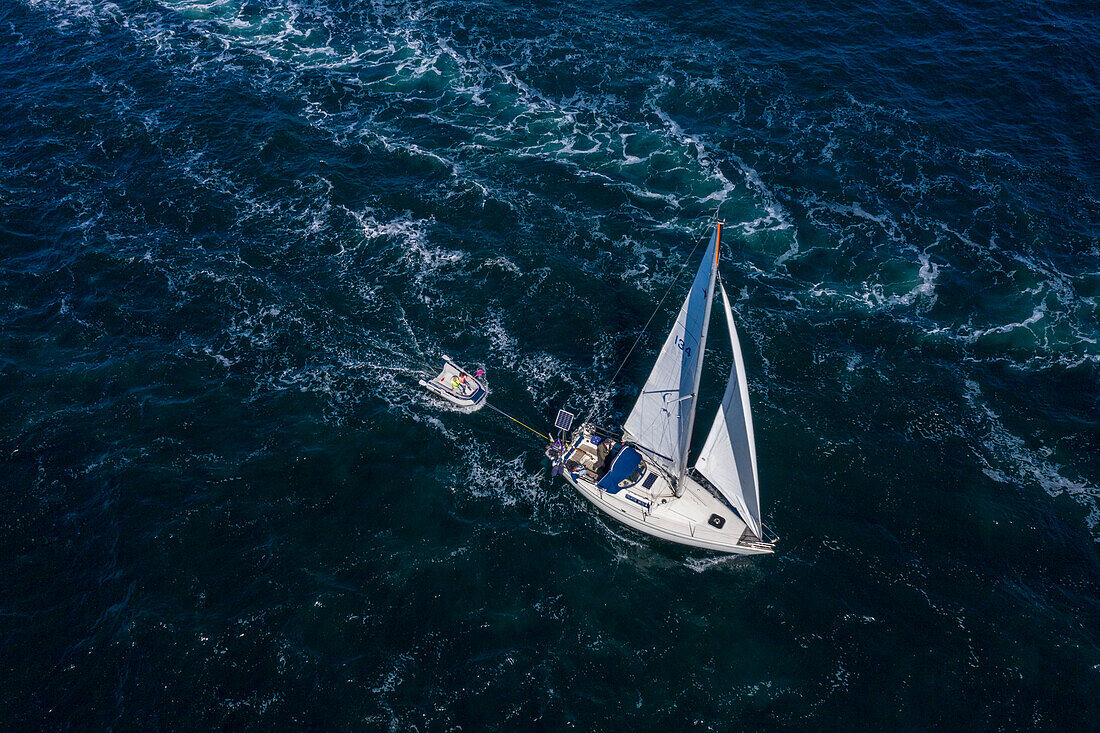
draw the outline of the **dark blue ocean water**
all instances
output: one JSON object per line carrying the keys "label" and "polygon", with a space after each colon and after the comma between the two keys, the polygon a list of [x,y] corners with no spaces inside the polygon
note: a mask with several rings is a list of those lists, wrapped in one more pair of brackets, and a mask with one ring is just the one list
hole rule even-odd
{"label": "dark blue ocean water", "polygon": [[[1100,693],[1100,20],[1095,4],[1052,2],[751,3],[597,0],[588,3],[0,0],[0,721],[5,729],[688,730],[1096,730]],[[488,372],[492,402],[541,429],[562,405],[618,425],[645,376],[683,291],[675,289],[616,382],[609,379],[719,208],[726,223],[721,273],[732,296],[748,364],[766,522],[783,537],[776,556],[741,560],[672,546],[612,525],[546,470],[538,440],[493,413],[450,412],[415,385],[443,353]],[[704,372],[701,421],[718,399],[730,357],[719,347]]]}

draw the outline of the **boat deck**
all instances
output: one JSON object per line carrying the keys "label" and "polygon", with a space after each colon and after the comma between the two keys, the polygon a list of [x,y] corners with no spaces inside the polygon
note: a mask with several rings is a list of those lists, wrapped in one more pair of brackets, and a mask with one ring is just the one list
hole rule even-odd
{"label": "boat deck", "polygon": [[593,443],[589,436],[565,450],[562,460],[566,479],[596,506],[617,520],[642,532],[683,544],[719,551],[742,554],[763,554],[773,552],[775,547],[754,537],[737,513],[690,476],[684,476],[679,497],[675,493],[664,473],[646,464],[644,460],[628,476],[609,485],[606,478],[620,479],[612,473],[614,462],[622,449],[617,441],[606,439]]}

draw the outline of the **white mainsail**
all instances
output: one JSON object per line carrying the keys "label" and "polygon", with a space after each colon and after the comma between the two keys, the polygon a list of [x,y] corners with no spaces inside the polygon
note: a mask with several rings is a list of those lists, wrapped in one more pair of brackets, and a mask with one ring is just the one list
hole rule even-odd
{"label": "white mainsail", "polygon": [[714,282],[717,271],[717,252],[720,228],[716,228],[688,294],[647,381],[624,425],[625,432],[641,447],[664,460],[667,470],[681,477],[686,465],[700,371],[710,314]]}
{"label": "white mainsail", "polygon": [[756,537],[761,538],[760,500],[753,426],[744,363],[730,304],[724,288],[720,286],[733,352],[733,365],[722,402],[695,467],[704,476],[734,505]]}

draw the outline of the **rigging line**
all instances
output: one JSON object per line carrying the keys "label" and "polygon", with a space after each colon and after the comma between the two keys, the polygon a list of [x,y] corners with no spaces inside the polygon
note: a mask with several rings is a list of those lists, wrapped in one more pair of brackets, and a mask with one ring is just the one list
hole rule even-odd
{"label": "rigging line", "polygon": [[[617,369],[609,381],[613,384],[619,374],[650,325],[674,286],[678,283],[686,268],[692,261],[694,253],[703,239],[699,239],[696,243],[676,275],[663,295]],[[594,405],[581,423],[586,423],[596,410]]]}
{"label": "rigging line", "polygon": [[485,405],[501,415],[515,422],[523,427],[539,436],[545,440],[549,441],[550,439],[548,436],[543,434],[494,406],[486,401]]}

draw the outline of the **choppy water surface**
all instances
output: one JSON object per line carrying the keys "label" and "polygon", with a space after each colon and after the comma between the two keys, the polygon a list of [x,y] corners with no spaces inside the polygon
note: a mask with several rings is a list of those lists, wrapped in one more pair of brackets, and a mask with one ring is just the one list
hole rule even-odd
{"label": "choppy water surface", "polygon": [[[1089,728],[1100,713],[1100,158],[1097,145],[1100,20],[1085,4],[1037,3],[770,4],[598,2],[531,7],[494,2],[10,0],[0,6],[0,581],[0,702],[9,727],[455,729]],[[621,422],[680,296],[673,295],[616,383],[607,381],[719,207],[727,223],[723,267],[746,348],[767,522],[784,538],[777,556],[746,561],[676,548],[611,525],[545,470],[537,441],[493,414],[450,412],[415,385],[443,352],[488,372],[493,402],[542,428],[561,405],[585,412],[590,395],[604,424]],[[702,410],[717,401],[730,358],[718,348],[706,368]]]}

